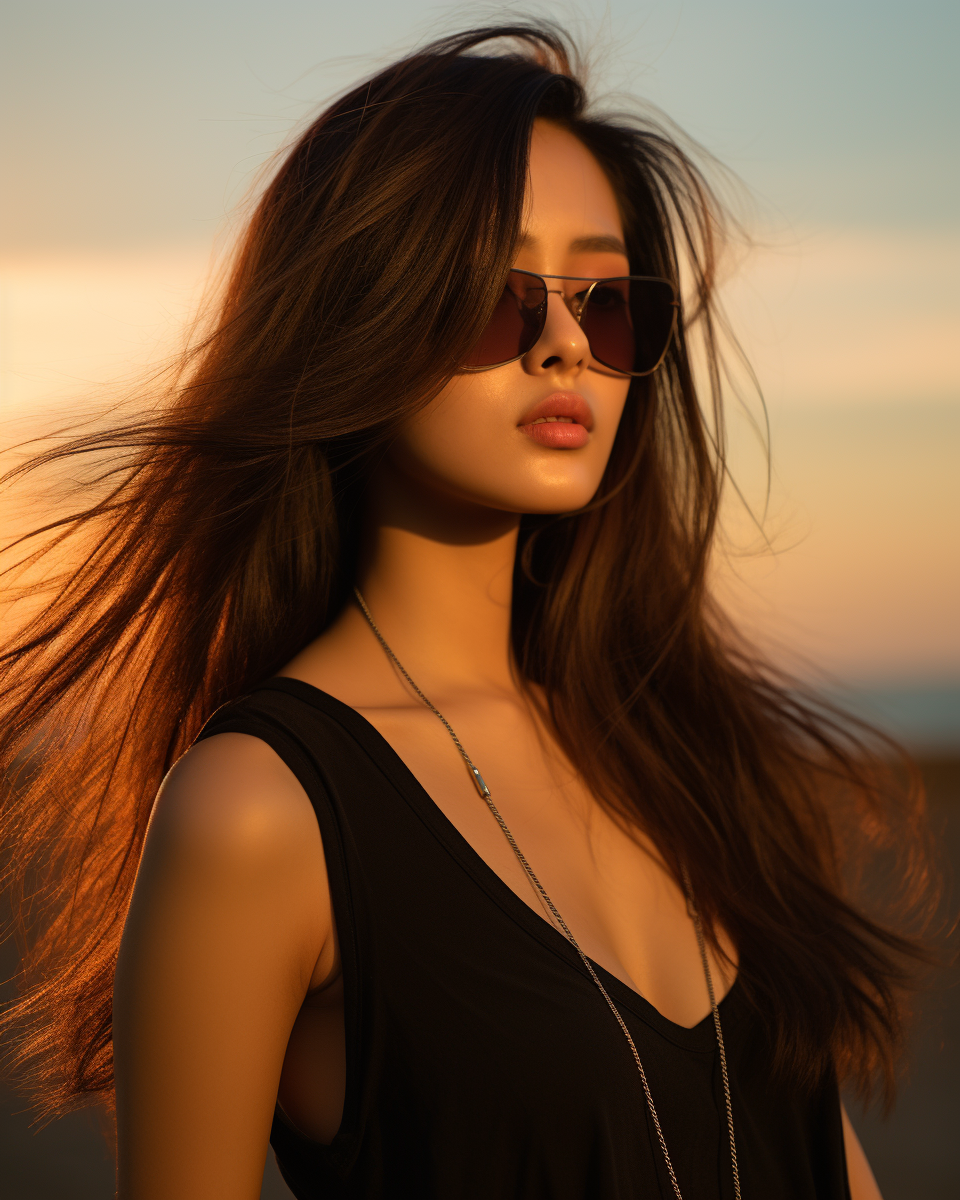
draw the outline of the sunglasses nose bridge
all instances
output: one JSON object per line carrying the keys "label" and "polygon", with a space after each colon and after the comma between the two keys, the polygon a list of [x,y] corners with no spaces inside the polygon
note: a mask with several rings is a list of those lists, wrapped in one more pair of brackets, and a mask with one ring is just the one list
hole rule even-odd
{"label": "sunglasses nose bridge", "polygon": [[[561,357],[568,357],[575,345],[580,356],[590,356],[591,352],[588,341],[581,327],[580,312],[574,309],[574,297],[567,297],[561,288],[545,288],[540,327],[535,341],[530,348],[531,353],[539,346],[543,346],[546,336],[553,342],[560,333],[560,341],[570,341]],[[549,295],[559,295],[567,311],[575,320],[577,327],[576,333],[568,327],[565,337],[559,330],[556,325],[552,324],[548,335],[549,313]]]}
{"label": "sunglasses nose bridge", "polygon": [[[631,376],[647,375],[659,368],[677,328],[679,304],[675,285],[666,279],[650,276],[621,276],[598,280],[571,276],[548,276],[513,268],[500,301],[463,371],[486,370],[513,362],[531,352],[546,332],[550,293],[559,295],[578,326],[578,341],[585,338],[587,354],[598,364],[616,373]],[[615,291],[609,297],[604,286],[595,305],[590,303],[598,286],[630,283],[630,292],[619,297],[630,308],[627,314],[619,313]],[[547,280],[561,282],[574,288],[568,296],[568,287],[547,287]],[[642,285],[634,296],[634,282]],[[584,285],[582,292],[576,292],[575,285]],[[669,309],[668,315],[661,312],[665,303]]]}
{"label": "sunglasses nose bridge", "polygon": [[[546,296],[553,294],[561,296],[566,306],[578,324],[582,323],[582,315],[585,310],[591,294],[597,285],[597,281],[591,281],[587,290],[569,295],[561,288],[545,288]],[[580,279],[575,282],[584,282]]]}

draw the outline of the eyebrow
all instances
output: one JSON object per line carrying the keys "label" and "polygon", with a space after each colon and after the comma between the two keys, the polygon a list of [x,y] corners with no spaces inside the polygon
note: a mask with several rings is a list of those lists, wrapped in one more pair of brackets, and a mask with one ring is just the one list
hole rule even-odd
{"label": "eyebrow", "polygon": [[[569,245],[570,252],[574,253],[597,252],[613,252],[627,257],[626,247],[622,240],[612,235],[594,235],[575,239]],[[533,248],[539,244],[539,239],[530,234],[523,234],[519,245],[526,248]]]}

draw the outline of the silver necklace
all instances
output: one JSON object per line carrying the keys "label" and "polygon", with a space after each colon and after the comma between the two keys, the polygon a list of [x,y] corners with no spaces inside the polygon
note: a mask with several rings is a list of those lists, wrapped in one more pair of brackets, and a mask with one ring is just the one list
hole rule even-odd
{"label": "silver necklace", "polygon": [[[683,1200],[643,1065],[632,1037],[622,1017],[586,955],[529,864],[493,800],[488,787],[449,722],[421,690],[403,666],[379,630],[359,589],[355,587],[354,593],[363,614],[384,651],[418,697],[443,724],[465,763],[476,788],[495,819],[529,880],[564,935],[576,951],[590,976],[602,995],[625,1037],[639,1072],[644,1094],[676,1200]],[[694,903],[688,874],[685,867],[683,873],[687,903],[694,925],[701,961],[703,966],[717,1040],[724,1094],[734,1188],[735,1200],[741,1200],[741,1195],[727,1063],[720,1020],[699,912]]]}

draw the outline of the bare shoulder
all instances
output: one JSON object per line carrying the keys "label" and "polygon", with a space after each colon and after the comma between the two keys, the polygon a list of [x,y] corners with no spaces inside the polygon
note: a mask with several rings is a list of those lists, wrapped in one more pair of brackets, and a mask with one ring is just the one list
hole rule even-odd
{"label": "bare shoulder", "polygon": [[321,838],[310,801],[294,775],[268,745],[249,735],[224,732],[198,743],[171,769],[155,801],[124,926],[114,983],[112,1032],[117,1089],[120,1194],[127,1197],[248,1196],[257,1195],[282,1066],[291,1031],[306,995],[336,978],[338,959]]}
{"label": "bare shoulder", "polygon": [[237,942],[232,957],[239,962],[240,946],[259,946],[262,959],[267,944],[312,987],[324,980],[336,964],[336,941],[323,845],[315,813],[301,783],[271,747],[256,737],[233,732],[214,735],[193,746],[173,767],[161,786],[152,811],[126,925],[126,943],[159,944],[171,936],[181,943],[204,930],[205,945]]}
{"label": "bare shoulder", "polygon": [[325,889],[326,876],[320,832],[312,805],[297,777],[268,744],[253,736],[233,732],[214,735],[194,745],[172,768],[160,788],[150,819],[144,858],[196,864],[210,870],[234,871],[246,876],[283,875],[288,881],[317,882]]}

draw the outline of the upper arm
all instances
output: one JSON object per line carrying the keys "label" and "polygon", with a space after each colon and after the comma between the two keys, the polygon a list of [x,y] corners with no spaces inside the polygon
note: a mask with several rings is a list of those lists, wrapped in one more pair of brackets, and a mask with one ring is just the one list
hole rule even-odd
{"label": "upper arm", "polygon": [[114,1042],[117,1094],[119,1197],[123,1200],[257,1200],[281,1068],[289,1033],[320,957],[334,958],[331,909],[320,833],[310,802],[294,775],[267,744],[245,734],[216,734],[192,748],[166,778],[153,809],[121,944],[114,991]]}
{"label": "upper arm", "polygon": [[866,1157],[844,1107],[841,1105],[841,1113],[848,1178],[852,1200],[882,1200],[880,1191]]}

